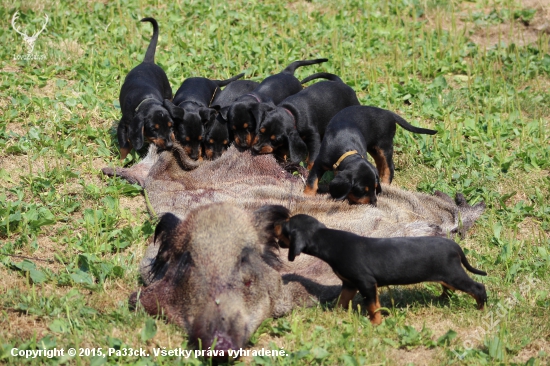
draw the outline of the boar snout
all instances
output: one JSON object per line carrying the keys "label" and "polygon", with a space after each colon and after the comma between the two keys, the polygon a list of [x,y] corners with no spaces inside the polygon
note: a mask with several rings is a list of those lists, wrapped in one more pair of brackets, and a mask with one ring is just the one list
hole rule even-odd
{"label": "boar snout", "polygon": [[[155,244],[159,248],[154,260],[146,260],[142,272],[147,271],[144,276],[153,282],[140,293],[139,302],[149,314],[164,314],[169,320],[186,328],[192,344],[206,350],[214,344],[214,350],[223,351],[223,356],[228,357],[228,351],[246,347],[249,338],[265,318],[269,317],[281,302],[282,279],[276,269],[280,264],[276,253],[277,247],[274,231],[274,225],[289,218],[289,211],[281,206],[264,206],[253,213],[248,212],[228,204],[212,204],[193,211],[183,221],[169,213],[163,215],[155,231]],[[131,296],[130,303],[137,302],[136,296]]]}

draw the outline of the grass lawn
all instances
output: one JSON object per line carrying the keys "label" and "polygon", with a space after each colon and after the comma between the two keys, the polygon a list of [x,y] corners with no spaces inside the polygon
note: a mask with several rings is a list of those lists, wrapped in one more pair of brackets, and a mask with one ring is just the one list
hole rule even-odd
{"label": "grass lawn", "polygon": [[[550,3],[540,0],[439,0],[339,1],[321,0],[285,2],[275,1],[156,1],[2,1],[0,8],[0,163],[0,364],[140,364],[209,363],[203,359],[152,355],[155,348],[186,348],[186,336],[181,329],[128,308],[127,299],[140,285],[137,267],[156,224],[148,214],[140,187],[100,175],[101,167],[120,165],[115,129],[121,115],[117,97],[126,73],[141,61],[152,33],[152,26],[138,20],[151,15],[159,21],[161,34],[155,61],[164,68],[175,91],[186,77],[195,76],[223,79],[246,71],[246,78],[259,81],[295,60],[328,57],[329,63],[297,69],[299,79],[321,70],[337,74],[357,91],[361,103],[394,110],[414,125],[438,130],[434,137],[415,135],[399,128],[395,140],[395,185],[424,192],[463,193],[471,205],[484,200],[488,208],[461,243],[474,267],[487,271],[488,277],[475,277],[487,286],[489,301],[485,311],[477,311],[470,295],[458,293],[448,301],[439,301],[440,285],[427,284],[382,289],[381,304],[389,310],[382,325],[375,327],[359,312],[335,310],[331,306],[297,309],[283,318],[266,320],[252,339],[251,350],[284,348],[289,357],[247,356],[237,362],[256,364],[391,365],[492,364],[550,365],[550,56],[549,51]],[[152,356],[67,356],[68,348],[145,348]],[[16,25],[30,35],[41,28],[47,12],[50,22],[36,40],[32,59],[25,60],[27,49],[22,37],[9,24],[17,9],[20,15]],[[10,356],[14,347],[20,350],[65,348],[63,357],[28,359]],[[141,157],[134,152],[125,163],[132,164]]]}

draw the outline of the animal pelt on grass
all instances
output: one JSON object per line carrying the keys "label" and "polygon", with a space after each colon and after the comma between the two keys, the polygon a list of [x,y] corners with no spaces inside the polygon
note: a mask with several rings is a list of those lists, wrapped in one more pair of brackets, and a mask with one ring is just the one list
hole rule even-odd
{"label": "animal pelt on grass", "polygon": [[[150,149],[148,155],[139,163],[130,168],[103,169],[106,175],[115,174],[132,182],[139,182],[147,192],[153,208],[158,215],[169,211],[182,219],[194,208],[214,202],[231,202],[246,209],[254,210],[266,204],[280,204],[290,209],[292,215],[305,212],[335,229],[351,231],[359,235],[377,237],[439,235],[465,233],[482,213],[485,207],[483,202],[470,207],[461,194],[457,194],[456,202],[444,193],[436,191],[434,195],[407,191],[394,186],[384,185],[385,191],[380,197],[377,207],[366,205],[357,206],[331,200],[323,196],[310,197],[302,194],[304,183],[303,179],[284,170],[271,155],[254,156],[248,152],[240,152],[232,146],[219,160],[201,162],[191,161],[177,146],[171,151],[164,151],[159,155],[154,147]],[[307,172],[303,168],[300,172],[305,176]]]}
{"label": "animal pelt on grass", "polygon": [[[346,202],[332,201],[323,196],[303,196],[304,180],[284,170],[271,155],[254,156],[249,152],[239,152],[233,146],[219,160],[199,162],[188,161],[194,165],[185,167],[180,153],[163,151],[159,156],[153,146],[144,160],[130,168],[118,168],[114,171],[104,170],[107,175],[116,174],[131,181],[140,183],[147,192],[153,209],[159,215],[168,211],[183,219],[194,208],[216,202],[231,202],[240,207],[252,211],[266,204],[278,204],[289,208],[292,215],[306,213],[336,229],[350,231],[359,235],[373,237],[422,236],[446,236],[458,233],[462,235],[471,227],[484,210],[485,205],[480,203],[471,207],[461,194],[457,194],[456,202],[444,193],[437,192],[433,195],[403,190],[395,186],[385,185],[376,207],[369,205],[350,205]],[[286,254],[281,253],[281,259],[287,269],[280,273],[297,273],[304,268],[298,263],[286,262]],[[317,261],[310,257],[307,261]]]}

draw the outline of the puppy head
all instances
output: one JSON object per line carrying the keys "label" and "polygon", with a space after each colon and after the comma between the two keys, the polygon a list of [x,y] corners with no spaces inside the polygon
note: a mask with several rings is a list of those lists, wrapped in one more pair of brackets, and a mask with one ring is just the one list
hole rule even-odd
{"label": "puppy head", "polygon": [[361,160],[356,169],[340,171],[329,184],[329,191],[332,197],[337,200],[343,200],[347,198],[350,204],[371,204],[376,206],[377,202],[377,195],[381,193],[381,188],[378,174],[375,168],[365,160]]}
{"label": "puppy head", "polygon": [[222,122],[221,117],[211,122],[205,124],[205,132],[203,142],[204,156],[209,160],[213,160],[218,158],[228,149],[230,140],[228,131],[227,124]]}
{"label": "puppy head", "polygon": [[276,108],[263,111],[262,120],[257,129],[253,147],[254,152],[261,154],[267,154],[272,153],[282,148],[288,149],[290,162],[297,163],[303,160],[307,157],[307,147],[299,135],[295,127],[294,118],[282,108]]}
{"label": "puppy head", "polygon": [[259,103],[246,101],[239,101],[241,102],[236,102],[230,106],[227,112],[227,120],[234,136],[234,140],[237,147],[241,149],[246,149],[251,148],[255,137],[256,123],[259,121],[258,108],[252,108],[261,104]]}
{"label": "puppy head", "polygon": [[162,104],[158,101],[152,99],[143,102],[133,116],[131,124],[128,127],[128,138],[135,150],[141,149],[144,144],[144,138],[149,142],[153,143],[162,149],[170,149],[173,145],[174,138],[173,129],[174,123],[173,118],[169,110],[165,107],[165,103]]}
{"label": "puppy head", "polygon": [[278,240],[280,247],[289,249],[288,256],[288,261],[294,261],[295,257],[303,252],[307,253],[308,246],[313,245],[309,240],[317,229],[326,228],[326,226],[313,217],[303,214],[299,214],[292,217],[285,222],[279,223],[274,226],[274,233]]}
{"label": "puppy head", "polygon": [[201,143],[204,138],[204,123],[211,123],[215,120],[217,112],[209,108],[201,107],[190,110],[186,110],[182,109],[183,113],[182,118],[175,119],[176,123],[176,138],[182,146],[184,150],[192,159],[196,160],[201,157]]}

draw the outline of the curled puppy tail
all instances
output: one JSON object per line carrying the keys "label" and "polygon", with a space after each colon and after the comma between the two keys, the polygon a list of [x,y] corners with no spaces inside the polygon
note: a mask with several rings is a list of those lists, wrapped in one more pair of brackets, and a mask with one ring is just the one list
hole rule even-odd
{"label": "curled puppy tail", "polygon": [[322,72],[321,73],[317,73],[309,76],[302,80],[301,81],[300,83],[303,84],[315,79],[321,78],[333,81],[341,82],[343,83],[342,79],[336,75],[330,73]]}
{"label": "curled puppy tail", "polygon": [[157,21],[153,18],[144,18],[140,20],[142,21],[140,22],[150,22],[153,26],[153,35],[151,39],[150,43],[148,47],[144,58],[143,63],[154,63],[156,48],[158,40],[159,31],[159,27]]}
{"label": "curled puppy tail", "polygon": [[281,72],[286,73],[294,74],[295,71],[298,67],[310,65],[322,63],[328,61],[328,59],[324,58],[320,58],[322,59],[306,60],[296,61],[292,63],[288,66]]}
{"label": "curled puppy tail", "polygon": [[461,258],[461,262],[467,270],[475,274],[486,276],[487,274],[486,272],[482,271],[471,266],[467,260],[467,259],[464,253],[460,247],[460,251],[459,253]]}

